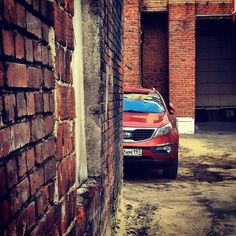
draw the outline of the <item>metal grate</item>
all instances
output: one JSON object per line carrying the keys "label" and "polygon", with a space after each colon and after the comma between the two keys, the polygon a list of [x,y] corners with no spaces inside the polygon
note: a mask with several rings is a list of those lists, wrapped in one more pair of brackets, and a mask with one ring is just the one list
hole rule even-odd
{"label": "metal grate", "polygon": [[131,141],[142,141],[150,139],[153,135],[155,131],[155,129],[136,129],[130,130],[126,129],[125,131],[124,129],[124,140],[126,141],[130,140]]}

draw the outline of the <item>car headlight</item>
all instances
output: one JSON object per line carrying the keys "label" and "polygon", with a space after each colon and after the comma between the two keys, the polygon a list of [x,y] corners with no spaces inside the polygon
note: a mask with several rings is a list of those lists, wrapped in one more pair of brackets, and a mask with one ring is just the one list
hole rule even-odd
{"label": "car headlight", "polygon": [[172,125],[170,121],[168,124],[159,128],[158,127],[154,136],[157,137],[162,136],[168,134],[172,129]]}

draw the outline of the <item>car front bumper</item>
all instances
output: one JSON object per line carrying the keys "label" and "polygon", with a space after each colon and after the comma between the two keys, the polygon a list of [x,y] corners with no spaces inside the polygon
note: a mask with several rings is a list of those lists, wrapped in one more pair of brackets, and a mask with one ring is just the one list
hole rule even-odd
{"label": "car front bumper", "polygon": [[[156,161],[162,161],[164,162],[171,159],[178,157],[179,136],[177,130],[173,129],[172,132],[171,132],[166,135],[158,137],[156,137],[152,139],[144,141],[132,142],[124,142],[123,144],[123,148],[126,149],[142,149],[142,155],[140,156],[124,156],[124,159],[134,159],[135,161],[141,159],[150,159]],[[170,153],[160,152],[160,149],[158,152],[158,148],[164,146],[168,146],[166,145],[170,145],[172,149]]]}
{"label": "car front bumper", "polygon": [[124,165],[127,166],[140,166],[146,168],[144,167],[151,168],[160,168],[160,169],[168,167],[173,165],[177,163],[175,162],[178,162],[178,158],[176,157],[171,159],[163,160],[157,160],[149,159],[141,157],[137,158],[138,157],[125,157],[124,160]]}

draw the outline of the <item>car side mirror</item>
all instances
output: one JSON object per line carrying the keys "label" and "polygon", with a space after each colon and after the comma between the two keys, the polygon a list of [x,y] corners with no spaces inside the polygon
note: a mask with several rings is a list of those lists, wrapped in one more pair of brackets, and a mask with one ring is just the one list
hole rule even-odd
{"label": "car side mirror", "polygon": [[169,103],[169,109],[168,109],[170,114],[172,115],[176,112],[175,111],[174,107],[172,103]]}

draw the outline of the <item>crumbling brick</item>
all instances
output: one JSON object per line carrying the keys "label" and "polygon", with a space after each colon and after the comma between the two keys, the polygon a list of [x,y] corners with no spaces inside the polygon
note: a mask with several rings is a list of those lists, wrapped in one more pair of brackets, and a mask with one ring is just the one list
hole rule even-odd
{"label": "crumbling brick", "polygon": [[63,160],[58,166],[57,171],[58,185],[59,195],[60,197],[65,194],[74,183],[75,179],[74,180],[75,174],[75,156],[73,155],[68,157],[63,159]]}
{"label": "crumbling brick", "polygon": [[28,171],[32,170],[35,165],[35,158],[34,149],[32,148],[26,151],[26,159],[27,171]]}
{"label": "crumbling brick", "polygon": [[55,157],[50,159],[45,163],[44,167],[44,171],[45,175],[44,174],[45,182],[46,182],[53,179],[56,175],[56,159]]}
{"label": "crumbling brick", "polygon": [[3,50],[5,55],[8,56],[14,56],[15,54],[14,37],[13,32],[5,30],[2,30],[2,34],[3,46]]}
{"label": "crumbling brick", "polygon": [[28,178],[24,178],[20,183],[16,185],[16,187],[12,190],[11,195],[11,211],[13,214],[18,211],[20,210],[20,209],[23,205],[28,199],[30,195],[29,185],[29,181]]}
{"label": "crumbling brick", "polygon": [[13,120],[15,117],[15,111],[16,103],[15,94],[5,94],[3,98],[4,102],[4,108],[5,106],[4,115],[4,119],[8,121],[11,120]]}
{"label": "crumbling brick", "polygon": [[40,68],[32,67],[28,67],[28,77],[29,81],[28,82],[28,86],[31,88],[40,89],[42,85],[43,78],[42,77],[42,70]]}
{"label": "crumbling brick", "polygon": [[26,96],[27,110],[27,115],[34,115],[36,111],[35,110],[35,97],[34,93],[30,92],[28,92],[27,94],[26,92]]}
{"label": "crumbling brick", "polygon": [[36,113],[42,113],[44,110],[44,105],[43,94],[41,93],[35,93],[35,109]]}
{"label": "crumbling brick", "polygon": [[57,142],[57,147],[56,151],[58,160],[61,160],[62,158],[67,156],[72,153],[73,149],[73,142],[72,138],[73,134],[72,131],[72,127],[67,123],[62,123],[58,125]]}
{"label": "crumbling brick", "polygon": [[41,21],[31,13],[27,11],[26,14],[26,20],[27,30],[34,35],[40,39],[42,38],[42,30]]}
{"label": "crumbling brick", "polygon": [[61,45],[65,46],[66,44],[66,37],[65,24],[66,20],[65,22],[66,13],[65,15],[63,11],[57,4],[54,4],[55,18],[55,22],[57,22],[57,24],[55,26],[55,33],[56,41],[58,41]]}
{"label": "crumbling brick", "polygon": [[26,65],[17,63],[10,63],[8,64],[7,75],[7,80],[8,86],[13,87],[27,87],[28,85],[28,74]]}
{"label": "crumbling brick", "polygon": [[72,51],[67,50],[65,54],[65,82],[70,83],[72,82],[71,69],[70,65],[72,57],[71,52]]}
{"label": "crumbling brick", "polygon": [[26,227],[28,231],[30,230],[35,223],[35,203],[33,200],[33,202],[29,204],[29,205],[26,209]]}
{"label": "crumbling brick", "polygon": [[42,46],[42,63],[46,65],[48,64],[48,58],[49,54],[48,51],[48,47],[44,46]]}
{"label": "crumbling brick", "polygon": [[48,189],[45,187],[39,194],[36,199],[36,207],[37,217],[39,218],[43,213],[48,206]]}
{"label": "crumbling brick", "polygon": [[42,62],[42,47],[41,43],[37,42],[38,41],[33,41],[33,51],[34,61],[37,62]]}
{"label": "crumbling brick", "polygon": [[[58,85],[56,89],[57,89],[57,112],[57,117],[62,120],[70,118],[71,119],[75,118],[75,97],[74,88],[72,87],[67,87],[59,85]],[[64,104],[68,104],[67,105],[65,108]]]}
{"label": "crumbling brick", "polygon": [[26,56],[26,60],[27,60],[31,62],[33,61],[33,41],[31,39],[27,38],[25,38],[25,46]]}
{"label": "crumbling brick", "polygon": [[34,195],[36,191],[38,191],[41,186],[43,185],[44,181],[44,173],[43,168],[39,168],[37,169],[29,176],[30,180],[30,192],[31,190],[30,194],[33,195]]}
{"label": "crumbling brick", "polygon": [[49,69],[44,69],[44,74],[43,72],[44,78],[44,88],[50,89],[54,88],[54,83],[55,83],[54,79],[54,75],[53,71],[47,70]]}
{"label": "crumbling brick", "polygon": [[44,93],[43,96],[43,111],[46,112],[50,112],[50,99],[49,101],[50,97],[49,99],[49,93]]}
{"label": "crumbling brick", "polygon": [[24,122],[16,124],[11,127],[11,135],[12,139],[11,141],[12,149],[16,150],[17,149],[24,146],[25,145],[30,142],[30,129],[29,122]]}
{"label": "crumbling brick", "polygon": [[8,188],[10,188],[14,186],[17,182],[17,167],[15,158],[13,158],[6,163],[7,173],[7,178]]}
{"label": "crumbling brick", "polygon": [[8,23],[12,23],[15,24],[17,20],[16,15],[16,4],[14,0],[4,0],[3,3],[4,9],[3,7],[4,11],[4,18]]}
{"label": "crumbling brick", "polygon": [[66,33],[65,37],[66,43],[68,47],[68,49],[73,50],[74,48],[74,34],[72,21],[72,17],[68,15],[66,15],[65,20],[66,26],[66,30],[65,34]]}
{"label": "crumbling brick", "polygon": [[13,149],[11,143],[11,131],[10,127],[7,127],[0,130],[0,146],[1,144],[0,153],[0,158],[2,158],[10,153],[12,150]]}
{"label": "crumbling brick", "polygon": [[17,159],[18,163],[18,176],[21,177],[27,172],[27,168],[26,157],[26,153],[24,152],[20,154],[19,154]]}
{"label": "crumbling brick", "polygon": [[17,108],[16,106],[17,110],[16,108],[17,112],[17,116],[19,117],[26,116],[27,114],[27,105],[25,95],[24,93],[18,93],[16,94]]}
{"label": "crumbling brick", "polygon": [[25,8],[21,5],[17,3],[16,6],[16,11],[17,21],[17,25],[23,28],[27,27],[26,26],[26,21]]}
{"label": "crumbling brick", "polygon": [[18,34],[16,34],[15,39],[15,50],[16,58],[21,59],[23,59],[25,56],[25,50],[24,46],[25,48],[24,37],[22,35]]}
{"label": "crumbling brick", "polygon": [[42,26],[42,36],[44,40],[48,43],[49,41],[49,29],[48,25],[43,23]]}

